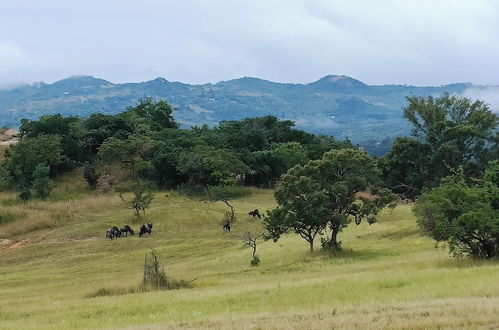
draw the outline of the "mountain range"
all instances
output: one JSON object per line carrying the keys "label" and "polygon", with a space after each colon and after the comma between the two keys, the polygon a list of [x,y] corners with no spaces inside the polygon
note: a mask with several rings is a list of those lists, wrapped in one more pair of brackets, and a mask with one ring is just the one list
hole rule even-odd
{"label": "mountain range", "polygon": [[165,99],[175,107],[174,118],[185,127],[204,124],[215,125],[224,120],[233,120],[266,115],[273,115],[281,119],[295,120],[297,127],[315,133],[331,135],[337,138],[347,138],[380,154],[385,151],[395,136],[410,134],[410,127],[403,117],[403,107],[407,105],[406,96],[440,95],[446,92],[463,95],[468,89],[486,87],[465,83],[452,84],[435,87],[422,87],[403,85],[369,85],[347,76],[339,75],[329,75],[308,84],[277,83],[261,79],[248,77],[219,82],[215,84],[192,85],[159,78],[147,82],[117,84],[90,76],[74,76],[49,84],[42,82],[22,85],[12,88],[0,90],[0,126],[18,127],[21,118],[35,119],[42,115],[57,113],[68,115],[86,116],[95,112],[113,114],[121,111],[128,106],[134,105],[141,98]]}

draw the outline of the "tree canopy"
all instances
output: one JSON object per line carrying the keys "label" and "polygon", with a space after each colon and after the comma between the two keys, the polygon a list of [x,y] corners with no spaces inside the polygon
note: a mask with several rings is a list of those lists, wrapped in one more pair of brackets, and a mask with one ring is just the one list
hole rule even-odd
{"label": "tree canopy", "polygon": [[490,162],[483,179],[471,185],[467,183],[463,170],[442,180],[441,185],[423,194],[415,208],[415,212],[418,218],[418,224],[423,233],[440,242],[444,241],[448,242],[452,253],[484,258],[495,258],[499,252],[499,161]]}
{"label": "tree canopy", "polygon": [[[108,174],[116,165],[128,171],[132,177],[151,181],[160,187],[172,188],[186,184],[203,187],[223,185],[236,180],[244,184],[271,188],[287,170],[297,164],[303,164],[312,159],[318,159],[328,150],[350,146],[349,141],[337,141],[327,136],[317,136],[294,128],[293,122],[269,116],[245,119],[241,121],[222,121],[219,126],[212,128],[205,126],[180,129],[173,116],[174,108],[165,101],[155,101],[147,97],[117,115],[94,114],[87,118],[65,117],[59,114],[43,116],[38,120],[23,120],[21,127],[21,140],[37,139],[48,134],[59,139],[60,159],[56,164],[50,164],[51,175],[65,172],[79,166],[85,166],[85,178],[92,187],[96,187],[99,177]],[[10,164],[18,163],[19,159],[14,157]],[[23,176],[32,175],[24,172]]]}
{"label": "tree canopy", "polygon": [[[338,241],[337,236],[353,219],[357,225],[365,219],[370,223],[376,222],[376,215],[381,209],[395,201],[395,196],[388,190],[379,188],[378,173],[373,159],[368,156],[366,152],[352,148],[328,151],[320,160],[309,161],[305,166],[298,165],[290,169],[282,178],[275,192],[275,197],[279,207],[271,211],[265,219],[266,226],[270,237],[277,241],[283,233],[293,230],[308,242],[312,252],[315,237],[329,227],[331,235],[324,243],[324,248],[338,249],[342,243]],[[357,194],[368,189],[374,194],[372,199],[363,198]]]}
{"label": "tree canopy", "polygon": [[461,166],[468,177],[479,176],[483,171],[488,161],[496,159],[499,152],[499,134],[498,129],[499,117],[489,109],[488,105],[481,101],[473,101],[469,99],[446,94],[440,97],[408,97],[409,104],[404,110],[404,115],[413,126],[413,138],[400,137],[395,140],[391,151],[381,160],[384,176],[388,186],[410,198],[419,195],[425,185],[430,187],[438,185],[440,179],[452,173],[452,169]]}

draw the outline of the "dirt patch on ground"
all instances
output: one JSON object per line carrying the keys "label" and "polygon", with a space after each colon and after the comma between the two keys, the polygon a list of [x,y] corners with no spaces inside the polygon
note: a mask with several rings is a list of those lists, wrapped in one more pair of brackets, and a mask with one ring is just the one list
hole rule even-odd
{"label": "dirt patch on ground", "polygon": [[0,239],[0,249],[5,248],[13,244],[13,241],[8,239]]}
{"label": "dirt patch on ground", "polygon": [[24,239],[18,242],[14,242],[13,240],[5,239],[0,239],[0,250],[4,250],[15,249],[19,248],[29,243],[64,243],[77,242],[95,240],[98,238],[94,237],[90,237],[82,238],[67,236],[68,237],[63,237],[50,239],[46,239],[42,238],[34,239],[30,238]]}
{"label": "dirt patch on ground", "polygon": [[8,249],[15,249],[20,247],[28,243],[29,241],[30,243],[30,239],[25,239],[12,245],[8,246]]}
{"label": "dirt patch on ground", "polygon": [[52,243],[60,243],[77,242],[94,240],[98,239],[95,237],[80,238],[76,237],[68,236],[67,237],[55,238],[46,240],[43,242]]}

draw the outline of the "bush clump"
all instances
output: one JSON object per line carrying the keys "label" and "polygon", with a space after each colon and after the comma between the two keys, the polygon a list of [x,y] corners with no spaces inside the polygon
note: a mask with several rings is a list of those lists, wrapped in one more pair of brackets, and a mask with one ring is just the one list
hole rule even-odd
{"label": "bush clump", "polygon": [[146,254],[144,262],[143,279],[140,285],[127,288],[101,288],[94,292],[87,295],[87,298],[93,298],[97,297],[121,295],[146,292],[156,290],[171,290],[191,287],[191,283],[197,279],[195,279],[188,281],[180,281],[168,276],[163,268],[160,264],[156,251],[153,249],[148,253]]}
{"label": "bush clump", "polygon": [[187,283],[183,281],[178,281],[166,275],[164,267],[160,266],[157,254],[155,250],[151,250],[151,253],[146,254],[144,264],[144,272],[142,286],[146,291],[153,290],[167,290],[178,289],[186,286]]}

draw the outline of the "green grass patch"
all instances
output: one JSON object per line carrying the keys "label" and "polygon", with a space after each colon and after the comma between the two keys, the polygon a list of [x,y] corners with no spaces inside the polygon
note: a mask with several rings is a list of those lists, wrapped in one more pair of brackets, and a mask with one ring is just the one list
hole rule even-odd
{"label": "green grass patch", "polygon": [[[30,202],[23,208],[39,212],[67,212],[51,228],[5,237],[19,241],[30,239],[16,249],[0,249],[0,329],[36,328],[41,329],[137,328],[213,328],[218,329],[251,328],[291,329],[296,328],[400,328],[415,329],[444,328],[490,328],[499,325],[499,266],[497,262],[452,258],[446,249],[436,247],[433,241],[418,234],[416,224],[409,205],[382,212],[379,221],[372,225],[351,225],[340,234],[344,250],[332,254],[319,251],[310,253],[306,242],[293,233],[276,242],[258,241],[258,255],[262,263],[257,267],[251,267],[252,250],[243,246],[242,237],[247,231],[256,232],[263,228],[260,220],[247,217],[247,212],[256,208],[264,212],[275,206],[271,190],[252,190],[252,194],[233,200],[238,219],[229,233],[223,232],[221,226],[227,207],[223,202],[204,202],[172,192],[158,191],[145,216],[154,223],[152,235],[139,239],[137,235],[110,241],[104,238],[105,230],[113,225],[121,226],[130,220],[130,210],[125,209],[117,196],[88,194],[85,198],[69,201]],[[159,269],[164,269],[170,283],[183,283],[197,278],[190,289],[169,290],[149,288],[143,291],[144,257],[154,248],[159,258]],[[12,224],[21,225],[15,221],[0,226],[0,230]],[[9,212],[20,206],[4,207]]]}
{"label": "green grass patch", "polygon": [[15,214],[3,211],[0,211],[0,225],[5,224],[9,222],[13,221],[16,219],[16,215]]}

